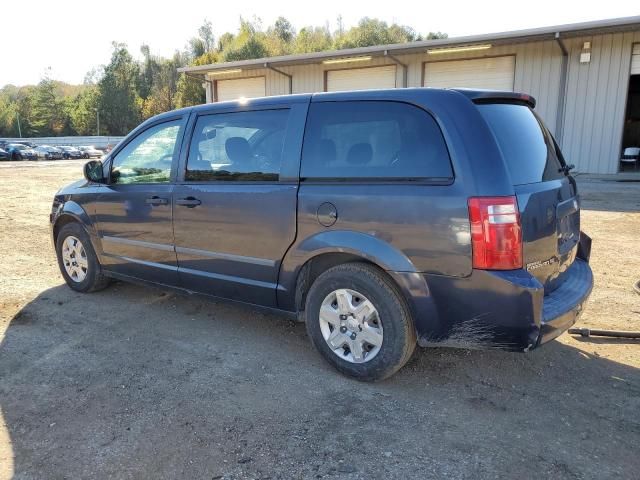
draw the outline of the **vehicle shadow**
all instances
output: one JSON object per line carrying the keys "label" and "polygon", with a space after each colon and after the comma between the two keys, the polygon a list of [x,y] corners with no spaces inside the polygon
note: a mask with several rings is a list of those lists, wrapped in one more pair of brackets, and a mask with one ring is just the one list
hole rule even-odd
{"label": "vehicle shadow", "polygon": [[278,315],[258,312],[248,307],[189,298],[148,288],[118,283],[101,292],[82,296],[61,285],[44,291],[15,315],[0,338],[0,476],[20,478],[320,478],[324,476],[358,478],[529,477],[541,475],[562,478],[632,478],[640,469],[637,447],[640,443],[640,370],[599,357],[581,346],[554,342],[530,354],[436,349],[420,349],[408,365],[393,377],[377,384],[360,383],[337,374],[311,348],[303,326]]}

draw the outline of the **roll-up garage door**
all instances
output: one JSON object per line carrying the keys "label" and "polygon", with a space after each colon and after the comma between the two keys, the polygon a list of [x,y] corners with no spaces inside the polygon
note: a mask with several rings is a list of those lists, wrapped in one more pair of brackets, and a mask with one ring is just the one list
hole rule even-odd
{"label": "roll-up garage door", "polygon": [[217,101],[235,100],[241,98],[246,98],[261,97],[265,96],[265,77],[254,77],[251,78],[223,80],[219,80],[216,82],[217,94]]}
{"label": "roll-up garage door", "polygon": [[331,70],[327,71],[327,91],[363,90],[370,89],[375,89],[396,88],[396,65],[389,66],[336,70]]}
{"label": "roll-up garage door", "polygon": [[640,43],[634,44],[633,49],[631,68],[631,75],[640,75]]}
{"label": "roll-up garage door", "polygon": [[449,88],[461,87],[507,91],[513,91],[514,87],[515,63],[515,56],[503,56],[499,57],[464,60],[427,62],[424,68],[424,85],[428,87]]}

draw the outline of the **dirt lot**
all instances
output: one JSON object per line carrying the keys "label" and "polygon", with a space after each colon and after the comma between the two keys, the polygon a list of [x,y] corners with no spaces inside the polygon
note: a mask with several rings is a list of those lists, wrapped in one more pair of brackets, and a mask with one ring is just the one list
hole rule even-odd
{"label": "dirt lot", "polygon": [[[363,478],[638,478],[640,471],[640,343],[606,340],[581,341],[566,334],[544,348],[525,354],[435,349],[419,351],[408,366],[390,380],[377,384],[362,384],[337,375],[311,348],[303,327],[277,315],[262,314],[245,307],[205,301],[120,283],[93,295],[80,295],[63,286],[50,244],[47,221],[52,195],[60,185],[81,175],[81,162],[0,163],[0,478],[36,478]],[[580,179],[584,200],[583,227],[594,239],[592,263],[597,280],[593,296],[581,322],[582,326],[640,330],[640,297],[632,291],[632,283],[640,277],[640,184]]]}

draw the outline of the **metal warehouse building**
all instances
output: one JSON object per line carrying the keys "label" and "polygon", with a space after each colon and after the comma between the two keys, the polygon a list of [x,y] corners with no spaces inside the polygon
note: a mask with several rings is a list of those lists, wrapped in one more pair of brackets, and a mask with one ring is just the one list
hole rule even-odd
{"label": "metal warehouse building", "polygon": [[568,161],[575,164],[579,172],[605,174],[618,172],[623,148],[640,146],[640,16],[623,18],[500,33],[296,55],[292,55],[181,68],[180,71],[203,80],[207,102],[213,102],[262,96],[357,89],[417,87],[466,87],[516,91],[530,93],[537,99],[536,109],[558,140]]}

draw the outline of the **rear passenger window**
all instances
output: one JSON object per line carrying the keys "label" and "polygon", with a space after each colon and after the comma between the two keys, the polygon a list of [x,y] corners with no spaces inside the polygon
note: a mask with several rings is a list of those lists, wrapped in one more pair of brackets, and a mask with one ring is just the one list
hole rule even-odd
{"label": "rear passenger window", "polygon": [[324,102],[311,104],[305,133],[301,172],[302,179],[450,179],[453,174],[446,145],[439,127],[431,115],[419,108],[405,103],[382,101],[357,101],[353,102]]}
{"label": "rear passenger window", "polygon": [[278,181],[289,109],[281,109],[217,114],[201,116],[196,123],[190,146],[185,177],[186,181]]}
{"label": "rear passenger window", "polygon": [[479,104],[478,109],[492,130],[505,160],[514,185],[529,184],[563,178],[561,154],[556,148],[553,138],[530,108],[524,105],[503,103],[501,104]]}

